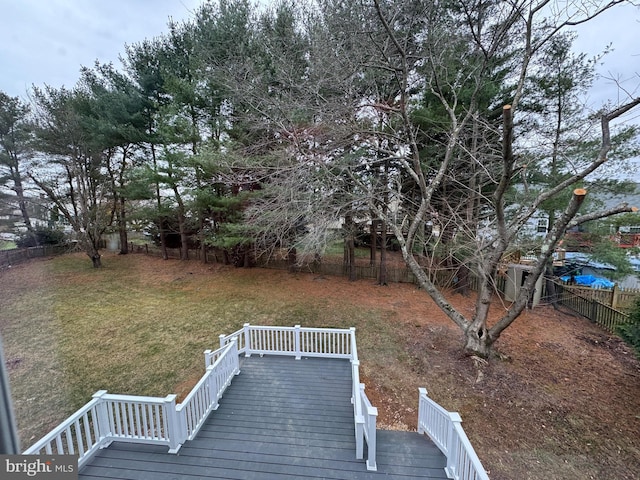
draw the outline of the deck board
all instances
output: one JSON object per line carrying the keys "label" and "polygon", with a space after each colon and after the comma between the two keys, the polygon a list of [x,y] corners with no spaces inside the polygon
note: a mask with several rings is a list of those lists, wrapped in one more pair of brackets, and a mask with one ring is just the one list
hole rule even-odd
{"label": "deck board", "polygon": [[219,408],[211,414],[194,440],[185,442],[178,455],[167,454],[167,447],[116,442],[101,451],[80,471],[79,479],[94,480],[109,478],[125,480],[221,479],[238,480],[306,479],[351,480],[381,479],[400,480],[423,479],[444,480],[445,459],[438,449],[424,436],[409,432],[377,431],[377,472],[366,471],[365,461],[355,459],[355,450],[350,363],[345,360],[315,358],[296,360],[290,357],[254,356],[243,360],[240,375],[235,378],[220,402]]}

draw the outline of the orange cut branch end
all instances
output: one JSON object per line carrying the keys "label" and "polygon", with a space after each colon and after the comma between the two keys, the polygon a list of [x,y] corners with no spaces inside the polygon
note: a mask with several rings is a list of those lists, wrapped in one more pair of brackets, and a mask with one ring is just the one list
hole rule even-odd
{"label": "orange cut branch end", "polygon": [[587,190],[586,189],[578,188],[579,189],[575,189],[573,193],[577,196],[584,196],[587,194]]}

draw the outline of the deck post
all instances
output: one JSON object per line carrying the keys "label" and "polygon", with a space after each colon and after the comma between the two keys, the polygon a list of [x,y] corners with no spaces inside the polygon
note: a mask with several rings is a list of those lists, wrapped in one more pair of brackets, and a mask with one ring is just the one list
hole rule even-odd
{"label": "deck post", "polygon": [[363,415],[359,415],[355,420],[355,425],[356,447],[356,459],[361,460],[364,456],[364,420]]}
{"label": "deck post", "polygon": [[243,326],[244,335],[245,339],[245,357],[250,357],[251,355],[251,343],[250,328],[250,324],[246,322]]}
{"label": "deck post", "polygon": [[294,330],[294,337],[295,359],[300,361],[301,357],[301,326],[299,325],[295,325]]}
{"label": "deck post", "polygon": [[376,421],[378,413],[377,408],[372,406],[366,396],[365,391],[365,383],[360,383],[360,390],[361,400],[363,404],[363,415],[365,424],[364,432],[366,436],[367,444],[367,450],[368,454],[366,462],[367,470],[372,471],[377,471],[376,455],[377,443]]}
{"label": "deck post", "polygon": [[225,342],[226,336],[224,334],[220,334],[222,335],[219,335],[220,348],[224,347],[225,346]]}
{"label": "deck post", "polygon": [[211,358],[212,350],[208,349],[204,351],[205,361],[205,370],[210,364],[211,366]]}
{"label": "deck post", "polygon": [[233,346],[230,353],[233,359],[234,373],[236,376],[240,374],[241,373],[240,368],[239,356],[238,349],[238,342],[237,338],[232,339]]}
{"label": "deck post", "polygon": [[174,394],[170,394],[165,397],[163,407],[167,430],[164,434],[168,437],[169,445],[169,453],[176,454],[186,439],[182,439],[182,433],[181,422],[179,421],[176,406],[176,400],[177,396]]}
{"label": "deck post", "polygon": [[418,416],[418,420],[417,431],[420,435],[425,433],[425,429],[423,427],[423,423],[427,420],[420,417],[423,415],[424,406],[424,402],[427,396],[427,392],[426,388],[421,387],[417,390],[419,390],[419,397]]}
{"label": "deck post", "polygon": [[445,470],[450,478],[455,478],[457,469],[459,452],[457,446],[457,440],[456,442],[457,433],[455,428],[455,424],[459,424],[463,421],[457,412],[448,412],[450,422],[449,423],[449,430],[446,443],[447,447],[447,451],[446,455],[447,459],[447,465]]}
{"label": "deck post", "polygon": [[101,400],[96,404],[98,432],[99,438],[100,448],[104,448],[110,444],[111,431],[107,407],[107,403],[102,398],[107,394],[107,390],[100,390],[93,394],[92,398]]}

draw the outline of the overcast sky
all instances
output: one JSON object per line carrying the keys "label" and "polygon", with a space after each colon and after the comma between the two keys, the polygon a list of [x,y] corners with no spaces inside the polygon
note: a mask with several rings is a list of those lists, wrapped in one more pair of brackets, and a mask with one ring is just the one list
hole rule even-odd
{"label": "overcast sky", "polygon": [[[79,77],[80,66],[92,66],[96,59],[103,63],[111,61],[117,64],[118,55],[123,53],[125,43],[133,43],[162,34],[170,17],[178,21],[186,19],[203,0],[0,0],[0,89],[13,96],[24,96],[31,85],[73,86]],[[625,87],[638,93],[640,66],[640,8],[631,6],[614,8],[594,22],[579,28],[578,49],[593,54],[601,52],[610,42],[615,50],[604,58],[605,65],[600,68],[600,73],[622,79]],[[591,100],[597,108],[607,99],[617,101],[618,89],[611,81],[600,80],[591,95]]]}
{"label": "overcast sky", "polygon": [[111,61],[118,65],[118,56],[124,52],[124,45],[136,43],[146,38],[152,38],[165,32],[168,19],[180,20],[187,19],[202,0],[0,0],[0,89],[10,95],[24,97],[32,84],[72,87],[78,81],[80,66],[92,66],[97,58],[102,64]]}

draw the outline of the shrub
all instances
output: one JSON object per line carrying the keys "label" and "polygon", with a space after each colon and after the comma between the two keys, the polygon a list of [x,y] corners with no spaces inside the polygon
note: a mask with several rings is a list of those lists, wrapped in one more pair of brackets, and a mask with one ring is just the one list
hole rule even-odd
{"label": "shrub", "polygon": [[636,350],[636,354],[640,359],[640,299],[638,299],[630,315],[630,322],[618,327],[618,332],[623,339]]}
{"label": "shrub", "polygon": [[41,245],[55,245],[64,243],[65,239],[65,235],[63,231],[55,229],[41,227],[35,229],[35,237],[28,232],[22,234],[16,243],[19,248],[26,248]]}

